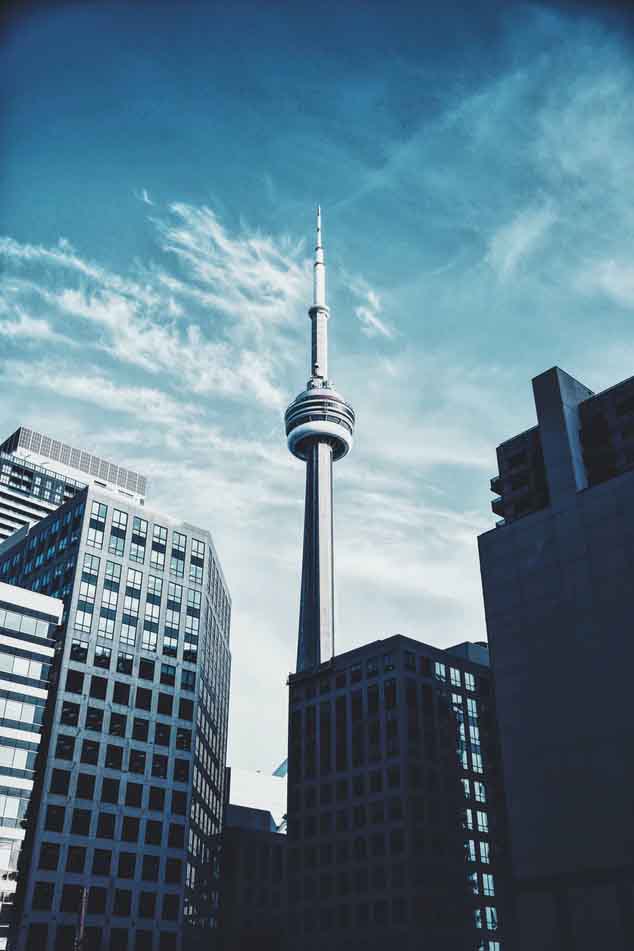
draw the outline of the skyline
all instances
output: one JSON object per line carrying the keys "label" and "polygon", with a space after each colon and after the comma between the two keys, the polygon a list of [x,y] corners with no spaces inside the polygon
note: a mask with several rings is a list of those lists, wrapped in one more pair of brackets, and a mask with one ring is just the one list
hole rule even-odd
{"label": "skyline", "polygon": [[213,534],[233,599],[233,680],[229,763],[242,768],[271,770],[283,757],[286,741],[286,674],[293,669],[299,600],[303,490],[300,464],[286,457],[282,410],[305,383],[314,206],[324,205],[331,308],[337,329],[332,341],[332,376],[358,411],[355,453],[336,471],[337,651],[399,632],[440,647],[485,636],[475,536],[496,523],[489,506],[497,443],[535,424],[529,380],[555,362],[596,390],[631,375],[634,272],[628,240],[634,215],[621,197],[634,180],[634,75],[628,22],[591,4],[518,5],[511,13],[487,2],[457,19],[458,3],[425,20],[408,7],[387,17],[378,4],[342,12],[323,6],[332,32],[316,63],[308,7],[237,5],[231,13],[189,1],[178,18],[166,3],[153,3],[152,30],[140,9],[125,3],[53,4],[16,18],[4,41],[5,124],[0,252],[4,282],[0,307],[4,436],[25,424],[149,474],[148,506],[208,527]]}

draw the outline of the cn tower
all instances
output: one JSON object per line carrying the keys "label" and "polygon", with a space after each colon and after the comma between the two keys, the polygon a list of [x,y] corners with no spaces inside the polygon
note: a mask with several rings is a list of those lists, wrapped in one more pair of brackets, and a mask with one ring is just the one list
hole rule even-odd
{"label": "cn tower", "polygon": [[297,396],[285,413],[285,424],[288,446],[293,455],[306,462],[306,489],[300,610],[296,672],[311,671],[334,656],[334,555],[333,532],[333,462],[343,458],[352,448],[355,417],[353,409],[333,387],[328,376],[328,324],[330,313],[326,303],[326,273],[321,231],[321,212],[318,207],[316,242],[313,272],[313,303],[308,312],[311,322],[311,374],[304,391]]}

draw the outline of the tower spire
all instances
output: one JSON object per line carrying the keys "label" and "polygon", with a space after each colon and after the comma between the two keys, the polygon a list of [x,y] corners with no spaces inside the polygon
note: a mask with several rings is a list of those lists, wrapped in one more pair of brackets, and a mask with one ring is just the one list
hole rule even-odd
{"label": "tower spire", "polygon": [[325,267],[321,228],[321,210],[318,206],[313,279],[313,303],[309,310],[311,325],[311,375],[306,388],[289,406],[284,416],[289,452],[306,463],[306,489],[301,591],[297,659],[297,671],[313,670],[334,656],[334,582],[333,481],[332,464],[347,454],[352,446],[355,417],[353,409],[332,387],[328,379],[327,358],[327,328],[329,312],[326,302]]}
{"label": "tower spire", "polygon": [[313,306],[326,308],[326,274],[324,252],[322,241],[321,218],[321,207],[317,206],[316,234],[316,241],[313,271]]}

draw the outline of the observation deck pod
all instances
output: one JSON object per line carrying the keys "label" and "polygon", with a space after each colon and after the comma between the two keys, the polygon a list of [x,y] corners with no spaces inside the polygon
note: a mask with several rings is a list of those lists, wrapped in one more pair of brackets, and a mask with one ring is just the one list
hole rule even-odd
{"label": "observation deck pod", "polygon": [[285,415],[285,423],[288,447],[291,453],[306,462],[309,445],[316,440],[329,443],[333,449],[333,460],[336,461],[344,457],[352,448],[355,419],[355,414],[351,406],[333,389],[325,385],[309,388],[298,395],[288,408]]}

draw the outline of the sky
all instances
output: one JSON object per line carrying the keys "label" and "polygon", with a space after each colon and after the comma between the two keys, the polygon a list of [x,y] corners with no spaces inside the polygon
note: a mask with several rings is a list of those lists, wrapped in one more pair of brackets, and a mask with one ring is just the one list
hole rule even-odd
{"label": "sky", "polygon": [[598,391],[634,373],[634,65],[631,15],[620,3],[401,2],[271,2],[49,1],[5,9],[0,60],[0,437],[25,424],[149,475],[148,506],[211,529],[231,589],[233,655],[229,759],[236,769],[271,772],[286,755],[286,678],[295,663],[305,469],[286,451],[282,412],[307,380],[314,206],[323,205],[329,305],[332,381],[358,413],[355,448],[335,469],[337,652],[398,632],[441,646],[485,638],[476,536],[494,528],[489,481],[496,473],[496,445],[535,423],[530,378],[556,364]]}

